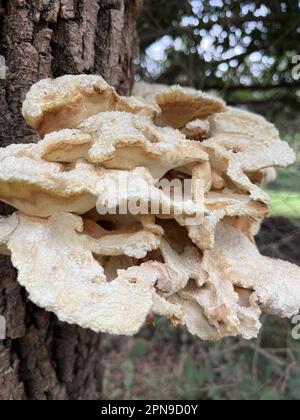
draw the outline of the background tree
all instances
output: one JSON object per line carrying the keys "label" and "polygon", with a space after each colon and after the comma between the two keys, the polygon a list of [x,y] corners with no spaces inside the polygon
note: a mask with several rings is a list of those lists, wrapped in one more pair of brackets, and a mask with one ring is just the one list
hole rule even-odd
{"label": "background tree", "polygon": [[[137,40],[135,25],[141,4],[141,0],[47,0],[43,1],[23,0],[7,0],[0,3],[0,55],[5,57],[8,70],[6,79],[0,81],[0,147],[13,143],[36,142],[34,134],[25,124],[21,114],[21,106],[26,93],[32,84],[43,78],[60,76],[64,74],[100,74],[122,94],[129,94],[133,83],[133,74],[132,61],[137,51]],[[102,372],[100,342],[101,336],[92,332],[58,322],[54,316],[28,303],[24,290],[15,282],[16,274],[8,258],[0,258],[0,325],[6,324],[5,340],[0,342],[0,399],[99,399],[101,395]],[[1,214],[7,213],[9,209],[1,204]]]}
{"label": "background tree", "polygon": [[[141,66],[147,78],[169,83],[181,83],[203,89],[213,89],[219,91],[232,103],[243,103],[243,92],[253,93],[253,101],[265,103],[266,100],[284,101],[292,105],[296,100],[296,88],[300,88],[300,82],[292,78],[292,58],[299,53],[300,19],[298,0],[278,1],[213,0],[203,1],[196,0],[170,1],[162,9],[160,0],[145,0],[145,6],[140,25],[142,57]],[[161,46],[160,57],[154,53],[159,42]],[[259,91],[260,96],[254,96]]]}
{"label": "background tree", "polygon": [[[178,83],[210,91],[223,97],[231,105],[245,107],[264,115],[278,126],[282,134],[293,146],[296,150],[300,150],[299,116],[296,110],[300,108],[300,79],[293,72],[295,65],[294,57],[300,57],[299,43],[300,35],[300,6],[298,0],[206,0],[170,0],[162,5],[161,0],[146,0],[139,26],[141,51],[137,64],[139,77],[155,82],[171,84]],[[298,192],[299,186],[300,163],[286,171],[279,171],[280,176],[272,188]],[[289,215],[298,211],[291,209]]]}

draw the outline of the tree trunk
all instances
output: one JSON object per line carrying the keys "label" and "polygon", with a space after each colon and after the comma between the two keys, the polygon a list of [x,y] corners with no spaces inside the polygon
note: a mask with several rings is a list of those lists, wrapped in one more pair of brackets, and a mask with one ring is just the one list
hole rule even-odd
{"label": "tree trunk", "polygon": [[[0,2],[0,53],[6,60],[7,72],[5,80],[0,80],[0,146],[4,147],[12,143],[21,143],[37,141],[35,135],[25,124],[21,114],[21,105],[30,86],[39,80],[48,77],[55,77],[65,74],[100,74],[122,94],[130,93],[133,80],[132,61],[137,51],[137,41],[135,25],[142,0],[8,0],[4,2]],[[101,399],[101,335],[59,322],[55,316],[37,308],[27,300],[25,291],[16,283],[16,273],[11,264],[9,258],[1,258],[0,265],[0,399]],[[6,214],[10,211],[7,206],[0,205],[0,214]],[[6,324],[5,341],[1,339],[1,329]]]}

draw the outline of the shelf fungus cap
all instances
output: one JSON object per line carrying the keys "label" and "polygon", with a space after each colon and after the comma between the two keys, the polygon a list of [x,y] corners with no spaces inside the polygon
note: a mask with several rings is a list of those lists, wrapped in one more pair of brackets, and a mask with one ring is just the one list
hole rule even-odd
{"label": "shelf fungus cap", "polygon": [[10,255],[10,251],[7,246],[7,243],[10,237],[18,227],[19,223],[19,218],[15,212],[12,216],[5,218],[7,217],[1,217],[0,215],[0,254],[3,255]]}
{"label": "shelf fungus cap", "polygon": [[159,93],[164,89],[168,89],[169,87],[168,85],[156,83],[150,83],[143,81],[139,81],[134,84],[133,91],[133,95],[144,100],[148,103],[157,105],[155,99],[155,95]]}
{"label": "shelf fungus cap", "polygon": [[174,87],[165,88],[155,95],[155,100],[161,109],[161,113],[158,119],[159,124],[173,127],[174,128],[183,128],[192,121],[197,119],[204,120],[216,113],[225,111],[225,103],[220,99],[203,92],[190,88],[184,88],[180,86],[172,86]]}
{"label": "shelf fungus cap", "polygon": [[42,137],[46,134],[64,128],[74,128],[85,119],[102,111],[114,110],[120,98],[114,89],[100,76],[81,75],[77,76],[72,76],[68,75],[55,79],[45,79],[33,85],[27,95],[23,105],[23,115],[28,124]]}
{"label": "shelf fungus cap", "polygon": [[162,231],[154,233],[142,228],[135,230],[129,225],[125,228],[121,230],[108,231],[104,229],[92,220],[86,219],[84,221],[84,232],[88,238],[88,246],[92,247],[93,253],[104,256],[121,256],[123,255],[137,259],[142,259],[146,257],[149,252],[156,250],[161,246],[161,239]]}
{"label": "shelf fungus cap", "polygon": [[209,119],[211,128],[211,137],[203,141],[202,145],[209,155],[212,167],[225,173],[241,190],[249,192],[254,200],[259,200],[266,203],[271,202],[266,193],[257,185],[250,180],[248,175],[257,171],[275,167],[283,167],[288,166],[295,162],[295,153],[286,142],[280,140],[279,134],[275,127],[269,123],[262,117],[243,110],[228,108],[226,112],[214,115]]}
{"label": "shelf fungus cap", "polygon": [[217,340],[229,336],[256,337],[261,327],[260,318],[263,313],[286,317],[297,314],[300,307],[300,268],[290,263],[261,256],[253,240],[262,222],[269,214],[270,197],[262,188],[275,178],[275,167],[284,167],[294,162],[296,156],[287,143],[281,141],[277,130],[263,118],[245,111],[226,107],[222,100],[194,89],[137,83],[133,97],[122,97],[99,76],[82,75],[43,80],[32,87],[23,105],[23,114],[27,122],[42,138],[37,144],[15,145],[0,149],[0,200],[15,207],[18,211],[9,217],[0,217],[0,254],[11,255],[12,262],[18,271],[18,281],[27,291],[32,302],[56,315],[62,321],[98,332],[127,335],[135,334],[157,314],[167,317],[174,325],[185,324],[190,332],[205,340]]}
{"label": "shelf fungus cap", "polygon": [[201,264],[202,258],[197,248],[192,245],[185,247],[185,248],[182,254],[178,254],[166,240],[162,238],[161,240],[160,249],[165,263],[164,267],[167,273],[168,274],[164,276],[159,280],[157,285],[160,290],[168,295],[171,295],[185,288],[190,280],[194,280],[199,285],[203,285],[205,277],[205,273],[202,269]]}
{"label": "shelf fungus cap", "polygon": [[191,333],[205,340],[219,340],[228,336],[241,336],[247,339],[257,338],[261,327],[260,318],[263,312],[285,318],[290,317],[298,313],[300,306],[300,268],[287,262],[268,258],[261,255],[254,244],[243,232],[227,223],[220,223],[217,228],[215,246],[213,250],[203,252],[202,268],[208,275],[203,288],[191,282],[175,296],[171,297],[172,302],[181,304],[185,311],[184,322]]}
{"label": "shelf fungus cap", "polygon": [[52,215],[59,211],[72,212],[82,214],[90,210],[95,207],[97,196],[94,195],[96,185],[101,175],[106,169],[100,168],[96,168],[86,163],[79,161],[71,167],[67,167],[57,163],[48,162],[40,158],[36,152],[37,145],[13,145],[4,149],[0,149],[0,200],[9,204],[26,214],[34,216],[47,217]]}
{"label": "shelf fungus cap", "polygon": [[[148,215],[150,210],[152,215],[159,216],[170,219],[176,219],[177,215],[180,215],[183,225],[197,215],[203,213],[202,205],[194,202],[191,198],[182,196],[178,199],[172,197],[172,195],[157,186],[156,181],[147,169],[142,167],[129,171],[107,170],[101,177],[101,181],[97,185],[97,195],[98,197],[96,207],[99,214],[114,214],[115,209],[124,209],[125,213],[145,215]],[[119,184],[120,178],[124,183]]]}
{"label": "shelf fungus cap", "polygon": [[156,181],[146,168],[137,168],[130,171],[110,170],[78,160],[73,164],[65,165],[60,163],[48,162],[39,157],[40,152],[39,145],[14,145],[0,150],[0,199],[28,215],[42,217],[48,217],[58,212],[69,212],[79,214],[84,214],[96,207],[100,215],[107,214],[119,214],[118,209],[123,209],[123,214],[143,214],[148,215],[151,205],[155,215],[163,209],[171,218],[176,213],[182,213],[188,216],[192,216],[201,210],[192,200],[174,200],[156,186]]}
{"label": "shelf fungus cap", "polygon": [[[203,221],[201,224],[187,226],[189,236],[199,249],[204,250],[214,248],[215,242],[215,234],[218,223],[227,217],[246,217],[252,220],[261,220],[268,216],[270,212],[268,207],[266,204],[252,200],[249,195],[241,193],[237,193],[228,189],[219,192],[213,191],[208,192],[205,196],[204,203],[204,209],[205,213]],[[177,221],[181,224],[183,223],[181,218],[177,216]]]}
{"label": "shelf fungus cap", "polygon": [[162,128],[155,126],[151,120],[144,116],[131,114],[126,112],[103,112],[82,122],[77,129],[69,130],[63,130],[49,134],[39,144],[41,156],[47,161],[70,162],[83,158],[94,164],[100,164],[104,167],[110,169],[131,170],[139,166],[148,168],[154,177],[159,179],[173,168],[195,162],[203,162],[208,160],[208,155],[197,142],[187,140],[183,134],[171,128]]}
{"label": "shelf fungus cap", "polygon": [[101,76],[85,75],[72,76],[72,74],[55,79],[45,79],[33,85],[27,94],[23,106],[23,115],[27,123],[43,138],[45,134],[66,128],[74,128],[84,120],[101,112],[112,111],[128,112],[140,115],[144,115],[154,120],[160,112],[158,105],[154,103],[147,103],[143,98],[119,96],[113,87],[108,84]]}
{"label": "shelf fungus cap", "polygon": [[119,102],[118,101],[115,111],[126,112],[138,115],[143,115],[151,119],[151,120],[155,120],[160,113],[161,112],[159,106],[155,102],[151,103],[147,102],[144,98],[133,96],[127,97],[121,96]]}
{"label": "shelf fungus cap", "polygon": [[215,247],[213,251],[208,251],[204,258],[203,264],[205,269],[212,271],[217,271],[224,281],[229,281],[238,288],[252,291],[251,299],[260,307],[263,312],[285,318],[289,318],[297,314],[300,308],[300,268],[297,266],[285,261],[269,258],[261,255],[256,246],[244,233],[232,226],[226,223],[220,223],[217,229]]}
{"label": "shelf fungus cap", "polygon": [[155,263],[148,262],[142,265],[119,271],[117,277],[111,281],[107,281],[103,268],[93,255],[102,253],[102,247],[107,250],[107,245],[100,242],[97,246],[95,239],[84,233],[84,227],[83,220],[78,216],[66,213],[59,213],[47,219],[34,218],[18,213],[4,219],[0,219],[0,242],[4,244],[11,253],[14,266],[18,269],[18,282],[25,287],[31,300],[39,306],[55,313],[60,320],[99,332],[108,332],[114,334],[132,335],[137,333],[146,320],[147,316],[154,311],[176,314],[182,317],[182,311],[178,305],[172,305],[159,296],[156,297],[155,285],[161,275]]}
{"label": "shelf fungus cap", "polygon": [[259,318],[261,313],[257,305],[248,305],[249,296],[247,292],[243,293],[233,287],[232,283],[223,281],[219,276],[209,275],[205,287],[200,288],[196,285],[191,283],[175,297],[171,298],[171,301],[183,306],[185,314],[183,320],[190,333],[197,336],[203,340],[217,341],[223,338],[233,336],[241,336],[246,339],[251,339],[257,336],[261,326]]}

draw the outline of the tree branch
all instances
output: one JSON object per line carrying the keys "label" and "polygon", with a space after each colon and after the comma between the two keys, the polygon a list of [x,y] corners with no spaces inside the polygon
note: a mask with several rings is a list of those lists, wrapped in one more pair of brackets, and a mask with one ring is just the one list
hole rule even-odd
{"label": "tree branch", "polygon": [[197,29],[210,29],[217,24],[221,26],[230,26],[243,24],[249,22],[262,22],[266,23],[283,22],[289,22],[295,18],[295,14],[271,14],[264,17],[259,17],[255,16],[251,13],[244,16],[239,16],[219,18],[216,22],[212,21],[205,22],[201,22],[198,27],[193,26],[179,27],[180,26],[175,27],[161,28],[159,31],[157,27],[153,31],[140,35],[140,39],[142,47],[144,48],[163,36],[168,35],[181,34],[193,32]]}
{"label": "tree branch", "polygon": [[283,89],[290,88],[294,89],[296,88],[300,88],[300,82],[291,83],[285,82],[281,82],[280,84],[274,85],[253,85],[249,86],[243,85],[236,85],[228,86],[219,84],[217,85],[207,85],[205,89],[218,90],[234,91],[241,90],[251,90],[249,91],[258,90],[263,90],[261,91],[276,89]]}
{"label": "tree branch", "polygon": [[284,22],[289,21],[295,17],[295,15],[287,14],[271,14],[264,17],[259,17],[255,16],[251,13],[246,14],[248,15],[243,16],[239,16],[219,18],[216,22],[212,21],[205,23],[202,22],[200,26],[205,29],[210,29],[216,24],[223,26],[230,26],[238,24],[241,24],[249,22],[263,22],[267,23],[280,22]]}
{"label": "tree branch", "polygon": [[271,103],[274,111],[277,107],[281,107],[281,108],[286,105],[293,107],[299,106],[299,102],[294,98],[292,98],[286,95],[279,95],[277,96],[273,96],[269,98],[265,99],[255,100],[257,99],[245,99],[241,100],[237,99],[227,100],[227,104],[230,106],[238,106],[242,105],[251,106],[264,107],[269,106]]}

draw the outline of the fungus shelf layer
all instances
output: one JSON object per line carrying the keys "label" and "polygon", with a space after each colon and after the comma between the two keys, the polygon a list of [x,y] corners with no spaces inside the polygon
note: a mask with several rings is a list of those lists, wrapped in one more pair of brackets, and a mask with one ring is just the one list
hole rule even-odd
{"label": "fungus shelf layer", "polygon": [[[167,317],[176,326],[183,323],[191,333],[205,340],[217,340],[229,336],[257,337],[261,327],[260,318],[263,313],[292,318],[300,308],[300,268],[289,263],[264,257],[258,252],[254,239],[264,218],[269,215],[270,198],[262,188],[275,176],[275,167],[287,167],[295,161],[295,155],[287,143],[281,141],[277,129],[260,116],[229,107],[220,99],[199,91],[176,86],[137,84],[132,97],[122,97],[99,76],[82,75],[43,80],[32,87],[24,101],[23,114],[27,122],[38,133],[39,141],[35,144],[13,145],[0,150],[0,200],[15,207],[16,212],[10,216],[0,218],[0,252],[10,256],[18,272],[18,281],[27,291],[31,300],[39,306],[55,313],[60,320],[99,332],[133,335],[156,314]],[[189,195],[165,191],[163,185],[175,185],[190,186]]]}

